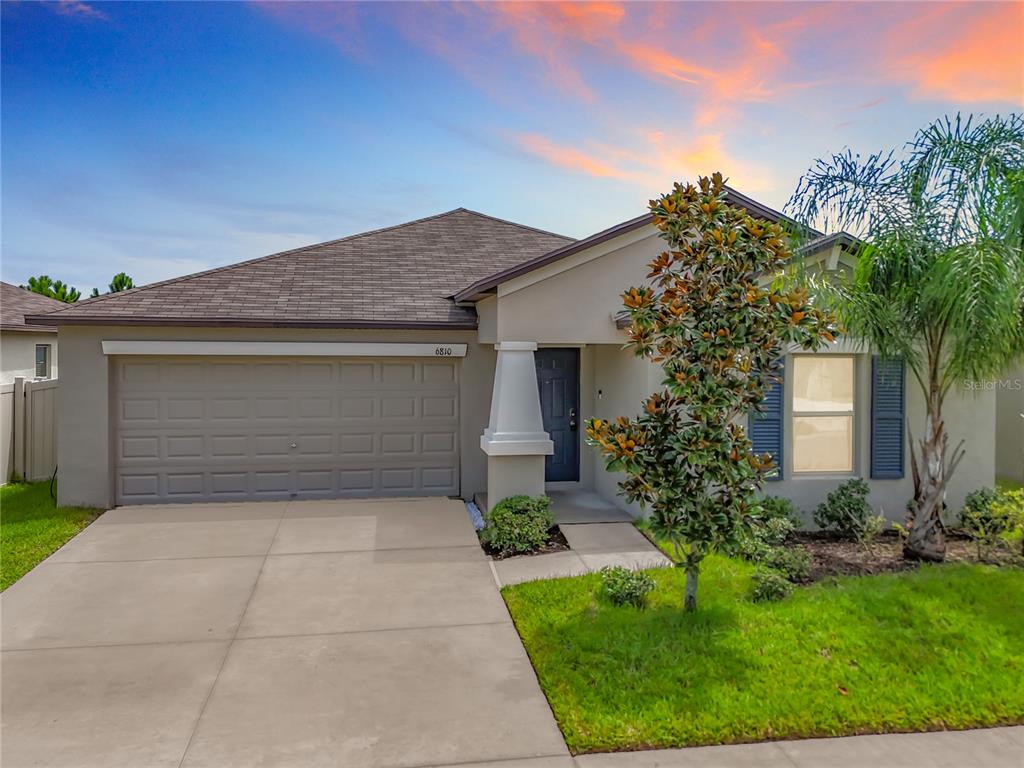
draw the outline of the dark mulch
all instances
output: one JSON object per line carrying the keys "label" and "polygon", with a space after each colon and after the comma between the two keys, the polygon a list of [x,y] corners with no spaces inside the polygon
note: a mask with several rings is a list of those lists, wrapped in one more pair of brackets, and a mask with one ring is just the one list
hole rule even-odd
{"label": "dark mulch", "polygon": [[481,546],[490,557],[495,560],[500,560],[508,557],[540,555],[569,550],[570,548],[567,541],[558,526],[553,527],[555,528],[550,529],[548,542],[539,549],[532,552],[516,554],[502,554],[493,549],[481,542]]}
{"label": "dark mulch", "polygon": [[[848,575],[862,575],[913,570],[919,566],[918,562],[904,559],[902,543],[897,532],[889,531],[882,534],[868,547],[828,532],[800,532],[793,535],[790,542],[802,544],[810,551],[812,559],[809,581],[817,581],[831,576]],[[947,538],[946,562],[979,562],[976,545],[967,537],[951,532]],[[981,561],[1003,563],[1011,560],[1012,556],[1006,550],[984,553]]]}

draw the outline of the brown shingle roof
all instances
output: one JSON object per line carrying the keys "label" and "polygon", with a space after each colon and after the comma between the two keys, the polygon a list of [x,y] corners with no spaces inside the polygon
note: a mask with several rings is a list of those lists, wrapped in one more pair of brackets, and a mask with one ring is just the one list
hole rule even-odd
{"label": "brown shingle roof", "polygon": [[25,320],[25,315],[30,314],[47,313],[68,306],[57,300],[31,292],[11,284],[0,282],[0,329],[18,331],[53,333],[57,329],[50,327],[27,324]]}
{"label": "brown shingle roof", "polygon": [[450,297],[463,286],[566,245],[572,239],[459,208],[436,216],[260,258],[77,303],[35,320],[48,324],[138,324],[337,327],[475,328],[476,318],[473,308],[457,305]]}

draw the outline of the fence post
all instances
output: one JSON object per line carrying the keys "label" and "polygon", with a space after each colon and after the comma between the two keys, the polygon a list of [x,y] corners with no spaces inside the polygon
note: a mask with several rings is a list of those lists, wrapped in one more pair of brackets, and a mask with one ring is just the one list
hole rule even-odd
{"label": "fence post", "polygon": [[16,377],[14,381],[13,400],[13,427],[12,425],[14,447],[13,466],[13,472],[16,478],[25,479],[26,468],[25,463],[25,377]]}

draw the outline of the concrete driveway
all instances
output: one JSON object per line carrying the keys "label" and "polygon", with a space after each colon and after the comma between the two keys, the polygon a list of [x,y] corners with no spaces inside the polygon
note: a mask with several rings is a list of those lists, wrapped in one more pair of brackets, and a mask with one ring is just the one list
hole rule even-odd
{"label": "concrete driveway", "polygon": [[469,766],[497,760],[505,768],[571,766],[567,751],[479,547],[462,503],[443,499],[187,505],[119,508],[108,513],[2,595],[2,764],[6,766],[139,766]]}

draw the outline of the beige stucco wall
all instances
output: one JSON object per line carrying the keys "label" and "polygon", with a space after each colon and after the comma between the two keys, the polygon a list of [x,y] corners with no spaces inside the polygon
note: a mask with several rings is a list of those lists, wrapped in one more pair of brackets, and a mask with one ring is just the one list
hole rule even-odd
{"label": "beige stucco wall", "polygon": [[[640,285],[648,271],[647,265],[664,247],[652,227],[621,237],[600,247],[611,250],[605,255],[578,263],[576,257],[569,257],[565,262],[576,265],[566,269],[566,264],[550,265],[499,287],[494,325],[498,341],[533,341],[550,345],[565,344],[622,344],[623,334],[616,327],[612,315],[622,309],[621,293],[631,285]],[[545,279],[532,282],[542,273],[549,274]]]}
{"label": "beige stucco wall", "polygon": [[1011,370],[1008,375],[995,381],[997,407],[996,424],[996,476],[1024,483],[1024,363]]}
{"label": "beige stucco wall", "polygon": [[486,483],[486,458],[479,448],[479,439],[488,420],[495,359],[493,346],[475,344],[475,333],[466,331],[370,331],[348,330],[168,328],[146,327],[64,327],[59,335],[63,364],[58,408],[61,439],[58,448],[60,503],[110,507],[113,502],[113,474],[111,421],[110,360],[101,350],[102,340],[330,341],[468,343],[467,355],[461,362],[460,391],[461,488],[464,499],[484,490]]}
{"label": "beige stucco wall", "polygon": [[10,383],[17,377],[35,379],[35,348],[37,344],[49,344],[51,348],[51,369],[50,378],[57,378],[57,335],[51,333],[4,331],[0,333],[0,383]]}

